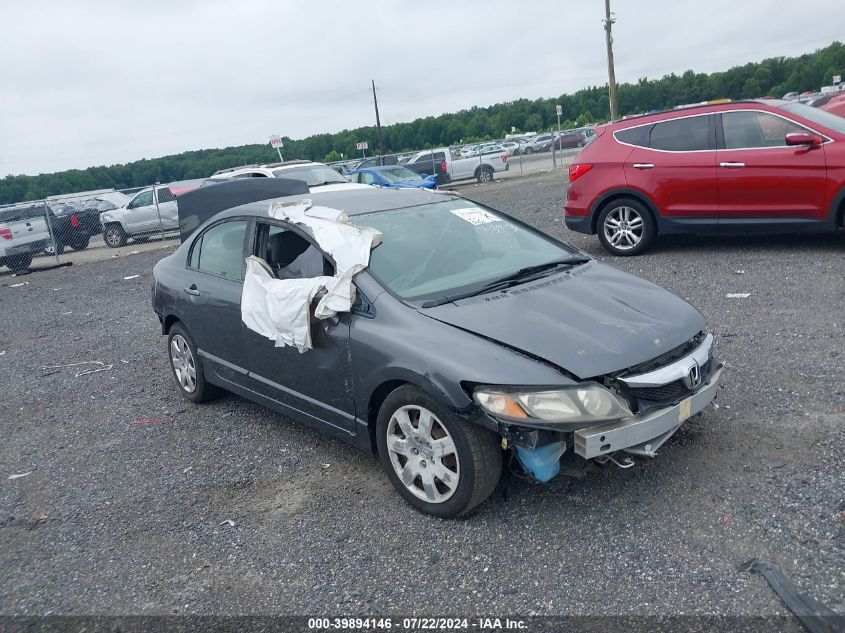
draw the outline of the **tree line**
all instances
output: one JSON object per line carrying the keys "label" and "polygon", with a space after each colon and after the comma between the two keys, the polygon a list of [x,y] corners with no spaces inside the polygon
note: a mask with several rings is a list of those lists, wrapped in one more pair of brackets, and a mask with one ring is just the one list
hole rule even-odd
{"label": "tree line", "polygon": [[[673,73],[656,80],[643,78],[636,82],[619,84],[617,91],[620,115],[640,113],[717,98],[741,99],[768,96],[780,98],[787,92],[813,90],[830,83],[833,75],[845,75],[845,44],[834,42],[825,48],[793,58],[776,57],[710,74],[687,71],[679,75]],[[568,128],[607,121],[609,117],[608,89],[605,85],[588,87],[573,93],[545,99],[522,99],[389,125],[382,128],[386,152],[398,152],[498,138],[512,131],[542,131],[556,127],[555,105],[563,106],[562,126]],[[144,159],[130,163],[36,175],[9,175],[0,180],[0,204],[39,199],[47,196],[96,189],[138,187],[154,183],[206,177],[220,169],[246,164],[274,162],[278,155],[267,143],[225,148],[191,151],[153,159]],[[353,158],[361,154],[355,148],[356,142],[367,141],[371,149],[378,147],[375,125],[333,133],[318,134],[297,140],[284,137],[285,159],[307,159],[327,162],[345,157]]]}

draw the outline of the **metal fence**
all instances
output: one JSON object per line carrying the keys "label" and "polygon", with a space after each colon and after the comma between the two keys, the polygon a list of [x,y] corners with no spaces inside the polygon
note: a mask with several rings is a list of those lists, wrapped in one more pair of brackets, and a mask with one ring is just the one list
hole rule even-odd
{"label": "metal fence", "polygon": [[156,185],[151,187],[120,190],[100,190],[68,195],[52,196],[46,199],[0,206],[0,274],[24,274],[30,270],[100,260],[144,250],[175,247],[178,243],[178,213],[174,193],[169,185]]}

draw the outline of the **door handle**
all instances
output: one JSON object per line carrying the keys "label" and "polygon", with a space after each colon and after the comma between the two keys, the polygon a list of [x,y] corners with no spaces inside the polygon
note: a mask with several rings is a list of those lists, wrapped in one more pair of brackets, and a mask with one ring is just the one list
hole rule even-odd
{"label": "door handle", "polygon": [[195,283],[190,286],[184,288],[184,292],[190,295],[195,296],[199,296],[200,292],[197,287]]}
{"label": "door handle", "polygon": [[648,163],[634,163],[632,166],[637,169],[650,169],[654,167],[654,164]]}
{"label": "door handle", "polygon": [[745,163],[739,162],[721,162],[720,165],[721,167],[732,168],[740,168],[745,167]]}

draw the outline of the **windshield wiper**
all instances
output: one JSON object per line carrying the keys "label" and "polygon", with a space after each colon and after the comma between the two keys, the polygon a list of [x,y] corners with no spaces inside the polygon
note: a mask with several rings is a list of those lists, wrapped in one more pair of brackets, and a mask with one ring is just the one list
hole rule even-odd
{"label": "windshield wiper", "polygon": [[512,273],[483,285],[478,288],[426,301],[420,307],[425,308],[435,307],[458,300],[487,293],[505,289],[524,281],[537,279],[545,275],[537,274],[557,269],[564,266],[569,267],[580,265],[589,262],[590,258],[574,256],[537,265],[524,267]]}

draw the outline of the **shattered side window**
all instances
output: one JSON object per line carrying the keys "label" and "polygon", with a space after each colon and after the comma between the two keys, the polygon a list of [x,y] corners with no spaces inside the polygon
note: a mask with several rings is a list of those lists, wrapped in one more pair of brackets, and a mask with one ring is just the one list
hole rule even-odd
{"label": "shattered side window", "polygon": [[271,225],[262,225],[259,230],[265,231],[267,236],[263,251],[256,254],[264,259],[279,279],[299,279],[333,275],[334,271],[332,266],[318,249],[307,240],[297,233],[281,226]]}

